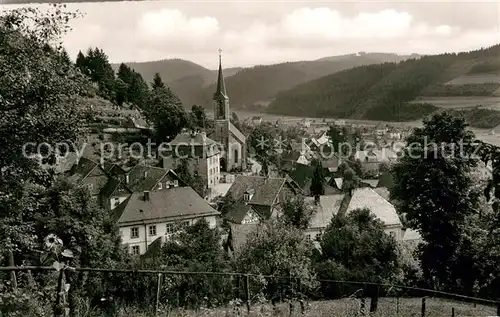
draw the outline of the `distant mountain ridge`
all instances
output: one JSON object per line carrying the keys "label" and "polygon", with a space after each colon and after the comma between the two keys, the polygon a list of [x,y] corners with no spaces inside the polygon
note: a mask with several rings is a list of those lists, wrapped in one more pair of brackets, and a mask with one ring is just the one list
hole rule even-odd
{"label": "distant mountain ridge", "polygon": [[[355,53],[346,55],[325,57],[317,60],[309,61],[287,62],[270,65],[263,65],[245,68],[240,67],[224,69],[224,73],[226,80],[226,86],[230,99],[231,107],[235,109],[251,109],[254,105],[259,103],[268,104],[278,93],[292,88],[298,85],[339,71],[358,66],[387,62],[398,62],[411,57],[388,53],[367,53],[359,54]],[[179,97],[185,106],[189,107],[194,104],[210,107],[213,93],[215,89],[216,71],[208,69],[195,63],[180,59],[168,59],[157,61],[137,63],[133,62],[126,64],[141,74],[146,81],[150,82],[156,72],[160,73],[164,81]]]}
{"label": "distant mountain ridge", "polygon": [[[500,80],[496,79],[495,74],[500,74],[500,44],[489,48],[456,54],[445,54],[424,56],[394,63],[375,64],[355,67],[325,76],[296,86],[286,91],[281,91],[266,109],[270,113],[300,116],[331,117],[386,121],[410,121],[419,119],[438,110],[436,106],[425,102],[425,97],[500,96]],[[415,100],[423,100],[419,104],[415,104]],[[454,105],[448,105],[451,110]]]}

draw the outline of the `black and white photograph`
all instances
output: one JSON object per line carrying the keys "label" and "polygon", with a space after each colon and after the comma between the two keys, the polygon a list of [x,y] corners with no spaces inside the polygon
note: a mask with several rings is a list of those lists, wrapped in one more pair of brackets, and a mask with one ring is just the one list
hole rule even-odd
{"label": "black and white photograph", "polygon": [[68,0],[0,0],[0,317],[500,317],[500,1],[258,0]]}

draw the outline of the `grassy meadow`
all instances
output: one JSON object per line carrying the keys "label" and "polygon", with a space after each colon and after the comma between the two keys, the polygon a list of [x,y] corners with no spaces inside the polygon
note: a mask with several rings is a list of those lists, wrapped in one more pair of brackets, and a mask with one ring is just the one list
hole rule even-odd
{"label": "grassy meadow", "polygon": [[[305,314],[301,314],[300,303],[294,302],[294,307],[290,316],[290,311],[289,304],[283,303],[274,308],[270,305],[253,305],[249,316],[244,305],[239,310],[235,308],[217,309],[209,309],[203,308],[197,311],[187,310],[175,310],[168,312],[163,311],[158,314],[158,317],[226,317],[240,316],[261,317],[273,316],[284,317],[306,316],[307,317],[330,317],[335,316],[350,317],[361,316],[360,311],[360,303],[357,299],[345,299],[326,301],[310,302],[307,306]],[[438,317],[451,316],[454,308],[454,317],[463,317],[496,316],[496,308],[491,306],[477,305],[467,303],[435,298],[426,298],[426,317]],[[372,317],[421,317],[421,298],[403,298],[399,299],[399,306],[397,298],[380,298],[377,312],[370,315]],[[132,311],[122,312],[121,317],[145,317],[154,316],[154,314],[143,314]],[[366,305],[368,310],[370,301],[367,298]]]}

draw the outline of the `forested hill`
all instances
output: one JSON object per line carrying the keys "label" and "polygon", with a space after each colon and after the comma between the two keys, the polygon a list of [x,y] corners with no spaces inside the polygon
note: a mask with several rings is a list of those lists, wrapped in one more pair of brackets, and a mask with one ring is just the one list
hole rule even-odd
{"label": "forested hill", "polygon": [[435,111],[437,107],[427,104],[410,104],[410,102],[421,96],[491,96],[498,92],[500,82],[486,80],[473,83],[464,82],[456,84],[449,84],[454,79],[487,74],[500,74],[500,44],[489,48],[465,53],[428,56],[395,63],[361,66],[335,73],[300,85],[278,94],[268,108],[269,113],[303,116],[326,116],[374,120],[397,121],[415,120]]}
{"label": "forested hill", "polygon": [[[355,54],[327,57],[312,61],[291,62],[246,68],[238,72],[234,75],[230,77],[225,71],[226,81],[226,86],[230,99],[231,107],[238,108],[245,108],[251,106],[256,103],[269,103],[279,92],[287,90],[297,85],[346,69],[358,66],[391,61],[401,61],[410,57],[387,53],[364,53],[362,54]],[[215,84],[205,88],[199,98],[199,103],[205,105],[209,105],[215,89]]]}

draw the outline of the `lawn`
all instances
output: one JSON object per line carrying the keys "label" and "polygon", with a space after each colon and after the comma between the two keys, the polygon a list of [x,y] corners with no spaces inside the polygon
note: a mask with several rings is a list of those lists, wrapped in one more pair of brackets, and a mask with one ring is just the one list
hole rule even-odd
{"label": "lawn", "polygon": [[[239,314],[236,308],[216,309],[201,309],[197,311],[179,310],[168,312],[158,313],[158,317],[222,317],[245,316],[257,317],[274,316],[287,317],[292,316],[321,317],[328,317],[337,316],[348,317],[361,316],[359,312],[360,306],[359,300],[351,299],[342,299],[338,300],[310,302],[306,309],[305,314],[301,314],[300,304],[294,301],[294,308],[291,316],[290,312],[289,304],[280,304],[274,309],[269,305],[252,305],[250,315],[247,315],[245,306],[241,307]],[[478,305],[435,298],[426,298],[426,317],[435,317],[452,316],[453,309],[456,317],[475,316],[495,316],[496,308],[489,306]],[[378,311],[370,316],[375,317],[421,317],[421,298],[403,298],[398,300],[395,298],[380,298]],[[129,312],[121,315],[120,317],[144,317],[153,315],[146,315]],[[369,308],[369,300],[367,300],[366,307]]]}

